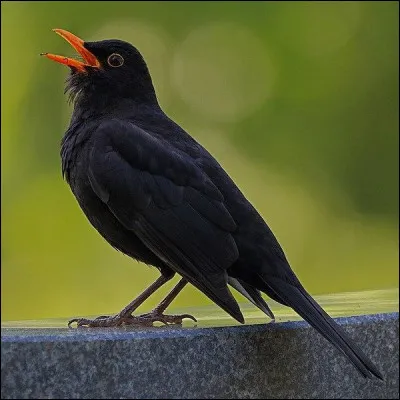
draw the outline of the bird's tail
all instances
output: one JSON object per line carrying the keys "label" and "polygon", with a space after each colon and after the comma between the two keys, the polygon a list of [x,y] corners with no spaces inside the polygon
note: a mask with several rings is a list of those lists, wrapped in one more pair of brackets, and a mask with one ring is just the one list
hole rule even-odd
{"label": "bird's tail", "polygon": [[381,373],[362,351],[348,336],[345,332],[318,304],[306,291],[302,286],[293,285],[288,282],[278,278],[269,277],[262,280],[274,294],[283,303],[291,307],[305,320],[328,340],[338,349],[345,354],[362,375],[367,378],[371,378],[376,377],[383,381]]}
{"label": "bird's tail", "polygon": [[228,277],[228,283],[251,302],[267,315],[272,319],[270,320],[275,320],[275,317],[268,305],[262,297],[260,292],[256,288],[240,279],[236,279],[232,277]]}

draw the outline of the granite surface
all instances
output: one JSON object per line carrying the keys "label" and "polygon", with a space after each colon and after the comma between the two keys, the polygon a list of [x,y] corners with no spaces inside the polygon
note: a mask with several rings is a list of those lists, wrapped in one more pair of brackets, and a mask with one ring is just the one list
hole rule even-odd
{"label": "granite surface", "polygon": [[392,399],[399,397],[399,355],[398,312],[337,319],[379,368],[385,377],[385,382],[364,379],[345,358],[305,322],[295,322],[208,328],[187,328],[115,329],[7,328],[2,329],[1,362],[1,398],[154,398],[361,398]]}

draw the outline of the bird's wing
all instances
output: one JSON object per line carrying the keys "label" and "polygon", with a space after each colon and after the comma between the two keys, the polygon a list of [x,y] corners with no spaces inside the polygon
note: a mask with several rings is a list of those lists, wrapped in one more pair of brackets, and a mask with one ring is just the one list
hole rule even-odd
{"label": "bird's wing", "polygon": [[144,244],[163,261],[204,293],[236,319],[243,322],[243,318],[238,305],[227,287],[228,276],[226,270],[238,259],[238,250],[231,233],[236,230],[236,224],[224,205],[223,196],[212,182],[192,160],[133,124],[116,120],[111,120],[102,123],[94,134],[94,145],[90,154],[88,175],[93,190],[125,228],[134,231]]}

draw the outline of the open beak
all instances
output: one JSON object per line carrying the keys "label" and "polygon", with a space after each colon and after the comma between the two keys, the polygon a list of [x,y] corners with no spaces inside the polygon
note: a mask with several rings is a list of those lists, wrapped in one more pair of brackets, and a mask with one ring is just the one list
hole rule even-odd
{"label": "open beak", "polygon": [[88,50],[84,46],[84,41],[71,33],[65,30],[61,29],[54,29],[52,30],[65,39],[83,58],[84,62],[75,59],[53,54],[47,53],[42,53],[41,55],[59,63],[66,65],[72,68],[74,68],[80,72],[84,72],[86,71],[85,67],[90,67],[99,68],[100,64],[96,57]]}

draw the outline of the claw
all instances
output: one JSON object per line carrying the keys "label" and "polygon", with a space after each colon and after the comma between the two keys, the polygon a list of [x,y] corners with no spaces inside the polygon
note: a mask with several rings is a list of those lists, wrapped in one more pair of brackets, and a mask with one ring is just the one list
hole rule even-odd
{"label": "claw", "polygon": [[71,324],[75,322],[77,323],[77,327],[80,327],[85,325],[90,326],[90,325],[92,322],[92,321],[87,319],[81,318],[77,318],[70,320],[68,323],[68,327],[71,328]]}
{"label": "claw", "polygon": [[77,318],[73,319],[71,319],[68,323],[68,328],[71,328],[72,323],[77,322],[80,320]]}
{"label": "claw", "polygon": [[185,314],[181,316],[183,320],[184,318],[185,320],[185,318],[193,320],[194,322],[198,322],[196,318],[191,315],[187,314]]}
{"label": "claw", "polygon": [[171,324],[181,325],[183,320],[186,318],[189,319],[193,320],[194,322],[198,322],[197,321],[193,316],[188,314],[178,315],[170,315],[158,314],[157,311],[153,311],[153,312],[143,315],[140,317],[144,317],[154,322],[160,322],[166,325],[173,325]]}

